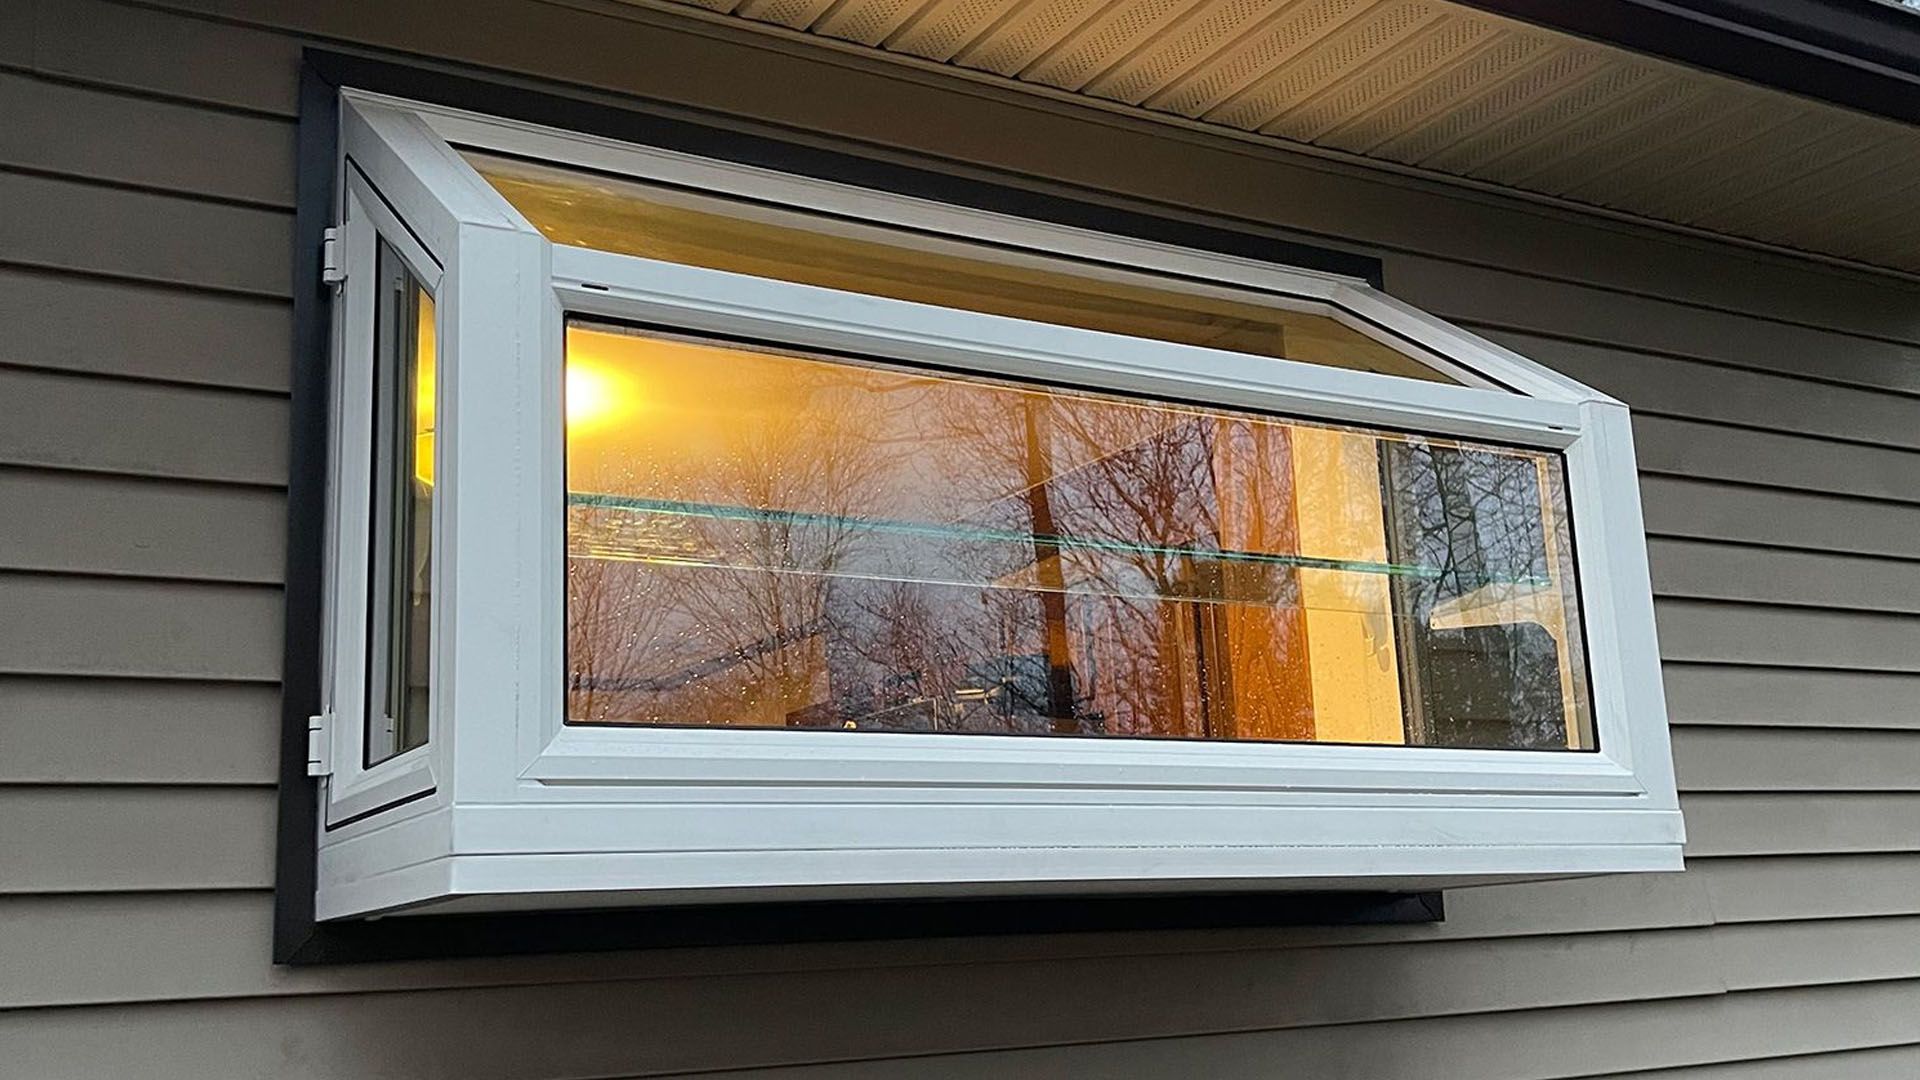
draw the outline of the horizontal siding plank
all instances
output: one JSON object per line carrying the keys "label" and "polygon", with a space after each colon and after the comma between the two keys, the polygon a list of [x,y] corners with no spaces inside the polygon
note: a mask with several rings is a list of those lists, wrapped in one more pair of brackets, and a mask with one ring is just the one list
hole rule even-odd
{"label": "horizontal siding plank", "polygon": [[699,959],[687,963],[684,950],[670,953],[519,958],[291,968],[271,964],[272,897],[262,890],[217,893],[111,894],[0,897],[0,968],[22,974],[0,990],[0,1010],[36,1006],[491,986],[521,986],[668,977],[702,973]]}
{"label": "horizontal siding plank", "polygon": [[1715,922],[1726,923],[1819,920],[1898,915],[1920,915],[1920,853],[1737,857],[1695,860],[1684,876],[1693,878],[1709,899]]}
{"label": "horizontal siding plank", "polygon": [[1740,924],[1717,927],[1714,932],[1718,963],[1730,989],[1745,990],[1858,982],[1879,979],[1920,979],[1920,916],[1771,924]]}
{"label": "horizontal siding plank", "polygon": [[[98,0],[29,0],[7,6],[32,11],[33,69],[66,78],[292,117],[296,114],[301,43],[289,37]],[[218,63],[182,63],[182,57],[217,57]]]}
{"label": "horizontal siding plank", "polygon": [[0,667],[0,673],[39,675],[91,675],[253,681],[275,681],[280,671],[283,607],[280,590],[270,587],[0,573]]}
{"label": "horizontal siding plank", "polygon": [[[1920,346],[1909,331],[1898,342],[1836,333],[1816,327],[1674,303],[1684,292],[1635,296],[1612,287],[1595,288],[1530,276],[1512,269],[1464,268],[1438,260],[1394,259],[1386,274],[1394,294],[1452,320],[1484,328],[1621,347],[1643,352],[1695,359],[1793,375],[1804,375],[1869,388],[1920,394]],[[1732,284],[1750,281],[1744,267],[1730,273],[1724,265],[1721,272]]]}
{"label": "horizontal siding plank", "polygon": [[288,208],[293,202],[293,127],[288,122],[148,99],[0,72],[0,112],[10,119],[0,130],[0,165],[176,191],[196,196],[217,196]]}
{"label": "horizontal siding plank", "polygon": [[0,257],[9,263],[222,289],[277,298],[291,295],[292,215],[282,211],[198,201],[177,196],[22,173],[0,172]]}
{"label": "horizontal siding plank", "polygon": [[[660,1076],[700,1069],[827,1061],[829,1065],[759,1075],[862,1078],[893,1077],[1273,1077],[1280,1061],[1289,1077],[1438,1079],[1557,1078],[1757,1056],[1816,1053],[1911,1042],[1920,1029],[1920,982],[1885,982],[1376,1023],[1368,1025],[1253,1030],[1182,1037],[1160,1036],[1167,1025],[1150,1016],[1127,1040],[1091,1046],[1054,1013],[1062,1003],[1020,986],[995,999],[949,987],[918,1011],[873,985],[849,999],[823,993],[769,1003],[748,998],[664,1000],[609,986],[236,1000],[194,1006],[136,1005],[0,1014],[0,1036],[22,1046],[14,1061],[36,1078],[139,1074],[152,1079],[271,1075],[288,1080],[359,1075],[456,1076],[467,1078]],[[1208,987],[1160,982],[1132,969],[1115,984],[1086,991],[1121,1022],[1127,1001],[1145,997],[1154,1011],[1195,997]],[[901,1053],[931,1054],[958,1042],[996,1053],[894,1060]],[[1304,997],[1300,984],[1278,990],[1280,999]],[[1254,986],[1221,998],[1241,1002]],[[625,1018],[610,1038],[608,1017]],[[929,1038],[924,1023],[943,1028]]]}
{"label": "horizontal siding plank", "polygon": [[1487,337],[1628,403],[1634,410],[1920,450],[1920,397],[1880,392],[1722,366],[1674,360],[1631,351],[1518,333],[1493,331]]}
{"label": "horizontal siding plank", "polygon": [[1675,599],[1655,601],[1662,657],[1667,660],[1891,671],[1920,671],[1920,618],[1905,615],[1830,611]]}
{"label": "horizontal siding plank", "polygon": [[0,266],[0,324],[8,329],[0,339],[0,364],[280,392],[288,390],[292,334],[291,309],[285,302]]}
{"label": "horizontal siding plank", "polygon": [[1673,750],[1680,784],[1683,791],[1895,791],[1920,792],[1920,731],[1903,732],[1818,729],[1748,729],[1729,727],[1679,727],[1672,731]]}
{"label": "horizontal siding plank", "polygon": [[1441,925],[1417,927],[1333,928],[1318,931],[1338,939],[1370,939],[1422,941],[1435,937],[1490,937],[1510,934],[1537,935],[1705,926],[1714,918],[1704,883],[1685,874],[1661,873],[1452,889],[1445,893],[1446,919]]}
{"label": "horizontal siding plank", "polygon": [[1663,670],[1669,713],[1675,724],[1708,725],[1920,729],[1920,676],[1892,673],[1803,670],[1668,663]]}
{"label": "horizontal siding plank", "polygon": [[1650,535],[1740,542],[1836,552],[1920,558],[1920,506],[1822,494],[1737,485],[1693,478],[1646,474],[1639,478],[1646,526]]}
{"label": "horizontal siding plank", "polygon": [[285,484],[288,440],[288,403],[278,396],[0,368],[0,463],[170,478],[275,485]]}
{"label": "horizontal siding plank", "polygon": [[[1529,936],[1556,930],[1590,933],[1705,926],[1708,919],[1704,891],[1682,874],[1618,876],[1585,883],[1553,882],[1459,890],[1449,894],[1446,922],[1419,926],[1290,927],[1139,933],[1124,932],[658,950],[559,957],[520,957],[294,969],[274,968],[259,961],[269,950],[272,899],[265,891],[134,893],[13,897],[0,901],[0,924],[12,922],[20,947],[66,951],[98,948],[124,956],[118,965],[80,965],[71,974],[48,964],[50,979],[71,979],[58,985],[22,983],[1,1004],[104,1002],[187,997],[230,997],[494,985],[524,985],[647,978],[713,978],[781,971],[789,975],[917,966],[958,970],[981,964],[1045,964],[1111,958],[1153,965],[1160,956],[1244,953],[1279,955],[1294,949]],[[193,960],[180,950],[208,950],[217,936],[222,953]],[[11,970],[38,970],[23,963]]]}
{"label": "horizontal siding plank", "polygon": [[29,783],[130,784],[271,784],[277,780],[280,695],[272,684],[169,683],[140,680],[0,677],[0,785]]}
{"label": "horizontal siding plank", "polygon": [[[1652,1066],[1783,1055],[1839,1054],[1906,1042],[1914,1031],[1920,989],[1905,983],[1731,994],[1681,1003],[1638,1004],[1476,1017],[1468,1021],[1433,1020],[1373,1025],[1364,1028],[1242,1033],[1085,1046],[1059,1046],[893,1061],[838,1062],[821,1065],[705,1074],[714,1080],[817,1080],[828,1077],[867,1080],[900,1075],[904,1066],[919,1080],[990,1080],[994,1078],[1108,1076],[1177,1080],[1199,1075],[1224,1079],[1274,1077],[1276,1062],[1286,1062],[1286,1076],[1366,1080],[1401,1078],[1428,1080],[1556,1080],[1643,1071]],[[660,1075],[650,1070],[625,1072],[627,1076]]]}
{"label": "horizontal siding plank", "polygon": [[1728,480],[1831,494],[1845,494],[1913,503],[1920,502],[1920,454],[1915,451],[1829,442],[1776,432],[1751,430],[1638,414],[1634,418],[1635,446],[1641,471],[1671,475]]}
{"label": "horizontal siding plank", "polygon": [[1771,794],[1688,793],[1681,798],[1688,835],[1686,849],[1689,857],[1888,852],[1920,852],[1920,794],[1845,793]]}
{"label": "horizontal siding plank", "polygon": [[[1366,941],[1328,942],[1324,932],[1359,928],[1282,928],[1240,931],[1070,935],[663,950],[562,957],[514,957],[288,969],[268,965],[273,900],[264,890],[223,892],[107,893],[0,897],[0,969],[26,973],[0,987],[0,1007],[494,986],[522,986],[645,979],[787,982],[803,993],[808,982],[854,988],[859,981],[896,982],[905,997],[926,997],[977,967],[1062,966],[1064,982],[1091,984],[1091,974],[1126,964],[1148,971],[1163,967],[1312,972],[1346,956],[1357,976],[1378,963],[1414,963],[1414,973],[1448,961],[1453,950],[1437,948],[1423,955]],[[1516,977],[1538,958],[1546,939],[1507,934],[1484,940],[1480,949],[1508,960]],[[1561,943],[1609,963],[1619,960],[1620,934],[1603,934],[1587,946]],[[1423,941],[1422,950],[1460,939],[1446,928],[1399,927],[1390,932]],[[1611,995],[1621,985],[1610,981],[1582,986],[1575,980],[1552,991],[1568,995]],[[1675,941],[1672,933],[1657,938],[1697,955],[1700,938],[1690,931]],[[780,994],[742,987],[743,1000],[777,999]],[[1685,988],[1655,980],[1669,991]]]}
{"label": "horizontal siding plank", "polygon": [[1823,1054],[1798,1055],[1759,1060],[1737,1061],[1673,1069],[1661,1069],[1609,1074],[1622,1080],[1806,1080],[1810,1077],[1843,1077],[1847,1080],[1911,1080],[1920,1074],[1920,1044],[1914,1045],[1847,1050]]}
{"label": "horizontal siding plank", "polygon": [[287,525],[285,498],[271,489],[175,483],[93,474],[0,468],[0,507],[5,507],[12,525],[0,533],[0,569],[32,570],[278,584],[284,576],[284,542]]}
{"label": "horizontal siding plank", "polygon": [[275,792],[268,788],[204,787],[0,787],[0,819],[8,823],[0,833],[0,894],[268,887],[272,882]]}
{"label": "horizontal siding plank", "polygon": [[1880,611],[1920,613],[1920,562],[1842,556],[1689,541],[1653,539],[1648,546],[1655,595],[1663,596]]}
{"label": "horizontal siding plank", "polygon": [[38,13],[37,4],[0,4],[0,65],[24,68],[32,63],[35,51],[35,25]]}
{"label": "horizontal siding plank", "polygon": [[[966,968],[967,998],[956,1002],[952,968],[910,967],[812,973],[803,983],[784,971],[704,979],[642,979],[540,987],[396,993],[385,1001],[438,1035],[421,1048],[431,1059],[409,1059],[401,1048],[381,1040],[394,1075],[414,1075],[427,1060],[436,1060],[434,1075],[605,1075],[615,1053],[661,1071],[706,1067],[725,1061],[817,1060],[844,1055],[940,1052],[1056,1039],[1099,1040],[1253,1028],[1290,1028],[1364,1018],[1396,1018],[1426,1012],[1460,1013],[1541,1002],[1596,1002],[1718,992],[1718,982],[1702,972],[1709,954],[1706,932],[1687,930],[1648,935],[1591,935],[1567,942],[1525,938],[1494,943],[1438,944],[1415,950],[1355,947],[1240,954],[1056,961],[1045,965],[983,964]],[[496,1009],[526,1009],[513,1023],[515,1039],[580,1010],[595,1014],[601,1036],[548,1056],[509,1050],[501,1037],[440,1026],[448,1009],[472,1009],[497,1023]],[[291,1020],[318,1007],[344,1024],[337,1037],[354,1038],[355,1009],[373,1006],[369,999],[299,996],[280,1006]],[[646,1018],[619,1039],[604,1038],[607,1016]],[[575,1019],[552,1031],[558,1043],[588,1029]],[[30,937],[18,946],[30,962],[45,948]],[[487,1060],[505,1050],[514,1066],[496,1072]],[[195,1009],[213,1018],[231,1007],[209,1002]],[[882,1002],[888,1023],[865,1022]],[[155,940],[163,964],[174,947]]]}

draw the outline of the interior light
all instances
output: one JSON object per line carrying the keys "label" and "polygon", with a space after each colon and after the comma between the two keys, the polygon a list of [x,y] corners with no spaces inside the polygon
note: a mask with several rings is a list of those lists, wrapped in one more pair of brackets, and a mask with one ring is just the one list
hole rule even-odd
{"label": "interior light", "polygon": [[565,376],[565,411],[569,433],[577,433],[607,426],[621,421],[633,412],[639,403],[639,395],[631,377],[619,371],[597,363],[590,357],[576,354],[568,358]]}
{"label": "interior light", "polygon": [[430,486],[434,483],[434,448],[437,352],[435,304],[431,295],[422,290],[417,293],[416,351],[414,359],[415,377],[414,399],[415,475],[421,483]]}

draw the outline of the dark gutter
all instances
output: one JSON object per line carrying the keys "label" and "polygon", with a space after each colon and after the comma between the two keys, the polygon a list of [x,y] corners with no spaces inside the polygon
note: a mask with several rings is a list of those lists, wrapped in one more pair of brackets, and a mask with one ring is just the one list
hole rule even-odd
{"label": "dark gutter", "polygon": [[1465,5],[1552,29],[1906,123],[1920,124],[1920,13],[1875,0],[1491,0],[1462,0]]}

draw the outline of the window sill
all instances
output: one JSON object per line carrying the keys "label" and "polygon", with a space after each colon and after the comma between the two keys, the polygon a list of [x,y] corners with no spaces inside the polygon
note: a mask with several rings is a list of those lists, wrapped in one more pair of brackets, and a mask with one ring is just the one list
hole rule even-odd
{"label": "window sill", "polygon": [[1621,806],[1532,808],[1420,804],[1326,807],[1225,805],[899,805],[880,812],[842,802],[809,806],[766,802],[651,805],[518,803],[432,809],[390,824],[354,829],[321,851],[318,916],[321,920],[385,914],[855,900],[1108,894],[1360,891],[1404,892],[1560,877],[1682,869],[1680,812]]}

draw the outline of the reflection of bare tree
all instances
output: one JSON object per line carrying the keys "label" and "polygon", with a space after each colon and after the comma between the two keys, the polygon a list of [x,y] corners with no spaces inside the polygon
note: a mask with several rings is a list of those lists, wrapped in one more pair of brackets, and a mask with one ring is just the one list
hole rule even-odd
{"label": "reflection of bare tree", "polygon": [[1408,615],[1413,734],[1419,741],[1441,744],[1564,748],[1569,745],[1570,723],[1584,707],[1583,677],[1576,664],[1578,621],[1568,597],[1571,567],[1566,552],[1550,550],[1549,535],[1564,535],[1564,522],[1553,522],[1564,497],[1557,489],[1558,472],[1530,457],[1411,440],[1388,448],[1388,472],[1397,512],[1396,539],[1403,555],[1428,571],[1402,581],[1400,599]]}
{"label": "reflection of bare tree", "polygon": [[[1457,745],[1565,745],[1564,638],[1578,626],[1516,617],[1560,605],[1564,555],[1543,541],[1543,467],[1534,456],[1304,428],[1248,417],[882,371],[795,359],[794,394],[753,425],[723,433],[726,451],[672,468],[637,460],[601,474],[569,513],[569,715],[578,720],[1295,739],[1316,737],[1314,685],[1302,575],[1316,575],[1316,604],[1344,611],[1390,654],[1389,616],[1403,622],[1401,690],[1416,698],[1410,739]],[[1311,520],[1327,551],[1303,552],[1301,522]],[[1300,464],[1294,431],[1319,455]],[[1303,487],[1297,469],[1320,471]]]}
{"label": "reflection of bare tree", "polygon": [[[880,478],[884,456],[862,427],[867,418],[828,388],[754,427],[727,433],[730,454],[702,463],[697,476],[667,475],[656,463],[632,462],[600,479],[601,485],[642,496],[573,511],[569,539],[569,667],[574,692],[569,714],[583,720],[695,723],[783,723],[815,701],[833,576],[862,537],[853,517]],[[696,499],[656,498],[657,493],[697,495]]]}
{"label": "reflection of bare tree", "polygon": [[1217,564],[1198,552],[1219,547],[1220,524],[1212,474],[1216,429],[1205,419],[1154,416],[1144,410],[1102,402],[1064,411],[1060,431],[1070,457],[1083,464],[1050,483],[1066,505],[1070,532],[1094,546],[1075,547],[1070,558],[1083,603],[1095,609],[1095,623],[1106,626],[1100,657],[1120,678],[1104,688],[1118,730],[1164,735],[1208,735],[1207,713],[1224,703],[1195,666],[1204,633],[1192,620],[1218,598]]}
{"label": "reflection of bare tree", "polygon": [[1023,581],[1037,598],[1049,686],[1044,709],[1056,730],[1223,737],[1310,737],[1310,696],[1296,578],[1290,567],[1260,557],[1296,551],[1286,430],[1274,424],[1067,395],[1001,392],[955,403],[942,411],[942,429],[956,450],[946,458],[957,476],[1002,478],[991,499],[968,519],[1003,530],[1033,533],[1032,566],[1018,571],[1006,546],[978,550],[974,577],[1006,584]]}
{"label": "reflection of bare tree", "polygon": [[[570,673],[569,718],[597,723],[619,719],[622,689],[651,678],[658,663],[651,651],[636,645],[656,639],[666,611],[664,582],[653,576],[634,572],[633,562],[607,557],[622,550],[646,550],[648,538],[609,536],[632,522],[588,509],[574,508],[568,512],[569,557],[567,563],[566,626],[567,669]],[[575,557],[574,547],[598,547],[600,556]]]}

